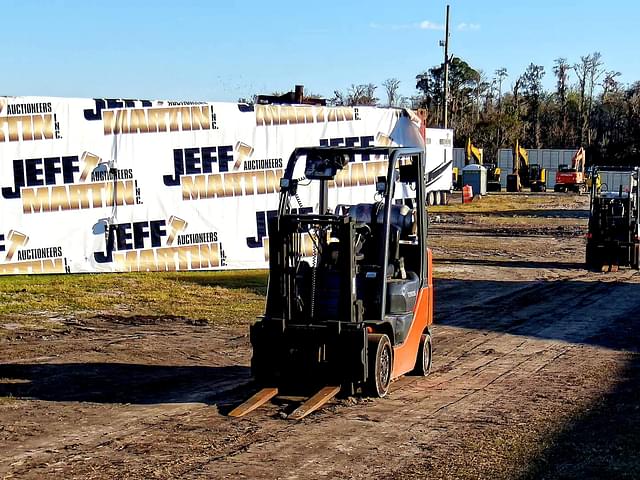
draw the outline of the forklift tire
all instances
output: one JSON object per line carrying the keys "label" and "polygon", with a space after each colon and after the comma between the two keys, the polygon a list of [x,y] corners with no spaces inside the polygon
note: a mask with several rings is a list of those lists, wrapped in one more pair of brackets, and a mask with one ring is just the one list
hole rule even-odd
{"label": "forklift tire", "polygon": [[393,350],[389,338],[386,334],[370,334],[368,337],[368,376],[366,384],[366,391],[369,396],[382,398],[387,395],[390,386],[393,367]]}
{"label": "forklift tire", "polygon": [[254,351],[251,360],[251,373],[255,383],[262,386],[272,386],[277,380],[278,374],[275,370],[275,366],[269,361],[267,356],[258,354],[254,346]]}
{"label": "forklift tire", "polygon": [[414,369],[411,373],[411,375],[420,376],[426,376],[430,373],[432,365],[432,339],[429,331],[422,335],[416,359],[416,363]]}
{"label": "forklift tire", "polygon": [[631,248],[631,268],[636,269],[636,270],[640,269],[640,245],[636,244],[634,244]]}
{"label": "forklift tire", "polygon": [[587,243],[586,250],[585,261],[587,269],[596,270],[600,270],[603,264],[602,259],[598,257],[597,249],[593,246]]}

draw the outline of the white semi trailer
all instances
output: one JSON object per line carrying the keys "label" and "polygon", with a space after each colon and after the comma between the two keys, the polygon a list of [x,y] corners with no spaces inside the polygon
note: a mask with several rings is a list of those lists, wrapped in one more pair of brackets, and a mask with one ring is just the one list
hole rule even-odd
{"label": "white semi trailer", "polygon": [[439,205],[448,203],[449,196],[453,188],[453,130],[449,129],[445,129],[427,128],[425,137],[426,163],[426,196],[428,205]]}

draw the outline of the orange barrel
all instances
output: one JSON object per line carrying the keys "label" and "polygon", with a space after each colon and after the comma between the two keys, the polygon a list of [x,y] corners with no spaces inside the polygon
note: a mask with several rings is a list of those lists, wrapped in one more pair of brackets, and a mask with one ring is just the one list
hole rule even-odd
{"label": "orange barrel", "polygon": [[462,203],[471,203],[473,199],[473,190],[471,185],[464,185],[462,189]]}

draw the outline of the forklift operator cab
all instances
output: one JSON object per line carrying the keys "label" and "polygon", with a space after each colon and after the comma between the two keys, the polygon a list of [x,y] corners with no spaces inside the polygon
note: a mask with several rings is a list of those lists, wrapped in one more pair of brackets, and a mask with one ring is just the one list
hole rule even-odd
{"label": "forklift operator cab", "polygon": [[[359,391],[376,396],[386,396],[391,380],[412,371],[426,376],[431,366],[432,281],[431,276],[431,254],[426,245],[427,223],[425,208],[412,209],[405,204],[407,193],[415,196],[415,206],[425,205],[424,186],[424,150],[417,148],[367,148],[313,147],[294,150],[282,179],[278,213],[269,223],[269,248],[270,274],[265,315],[250,329],[253,348],[252,373],[258,382],[269,386],[312,382],[338,385],[350,394]],[[351,169],[356,155],[377,160]],[[303,204],[301,198],[313,198],[311,207]],[[354,178],[359,171],[364,178]],[[353,188],[342,189],[343,183]]]}

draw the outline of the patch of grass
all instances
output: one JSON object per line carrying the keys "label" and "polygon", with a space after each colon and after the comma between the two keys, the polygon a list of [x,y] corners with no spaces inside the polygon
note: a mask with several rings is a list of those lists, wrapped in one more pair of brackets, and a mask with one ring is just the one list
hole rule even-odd
{"label": "patch of grass", "polygon": [[560,204],[563,205],[559,208],[570,210],[577,209],[579,210],[588,209],[588,197],[568,195],[561,197],[561,201],[558,200],[558,195],[548,194],[506,193],[493,193],[486,196],[481,199],[477,199],[470,203],[462,204],[459,199],[456,200],[452,199],[449,205],[435,206],[429,207],[429,213],[435,214],[440,213],[458,213],[462,214],[467,213],[498,213],[503,215],[513,211],[540,211],[558,209]]}
{"label": "patch of grass", "polygon": [[17,402],[17,399],[10,394],[11,395],[5,396],[0,396],[0,406],[5,405],[9,405],[14,403]]}
{"label": "patch of grass", "polygon": [[149,316],[178,316],[193,319],[203,319],[209,322],[242,323],[251,321],[263,311],[268,272],[253,270],[226,272],[162,272],[105,274],[12,276],[0,277],[0,325],[15,322],[26,325],[33,323],[42,328],[46,327],[45,319],[70,316],[80,318],[98,315]]}

